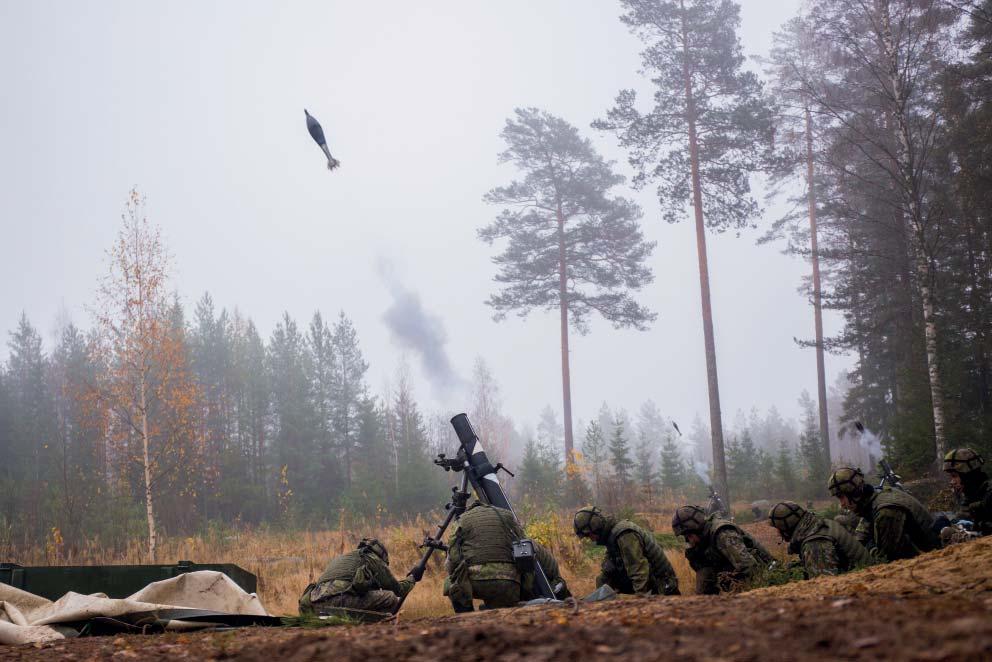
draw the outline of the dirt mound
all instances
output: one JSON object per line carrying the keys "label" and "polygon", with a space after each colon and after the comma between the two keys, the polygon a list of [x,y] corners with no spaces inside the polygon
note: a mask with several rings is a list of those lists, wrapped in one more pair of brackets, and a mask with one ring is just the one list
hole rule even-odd
{"label": "dirt mound", "polygon": [[844,575],[755,590],[747,594],[771,597],[824,597],[882,593],[896,595],[978,593],[992,591],[992,536],[963,544],[956,545],[912,559],[867,568],[861,571]]}
{"label": "dirt mound", "polygon": [[960,545],[916,559],[874,568],[844,576],[758,590],[734,596],[704,597],[628,598],[592,605],[522,608],[374,625],[315,630],[285,629],[251,629],[225,633],[82,639],[36,648],[10,648],[2,654],[12,659],[119,659],[166,660],[185,656],[191,659],[233,659],[264,662],[281,661],[373,659],[552,660],[620,655],[633,659],[677,658],[691,660],[733,659],[738,660],[847,659],[963,660],[992,659],[992,539]]}

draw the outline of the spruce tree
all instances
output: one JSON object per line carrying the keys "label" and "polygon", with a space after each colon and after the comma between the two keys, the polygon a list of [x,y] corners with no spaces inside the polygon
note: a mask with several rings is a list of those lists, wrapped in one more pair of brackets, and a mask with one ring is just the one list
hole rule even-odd
{"label": "spruce tree", "polygon": [[775,457],[774,468],[774,475],[778,494],[787,498],[796,493],[797,478],[797,474],[793,456],[793,451],[784,440],[780,442],[778,451]]}
{"label": "spruce tree", "polygon": [[630,456],[630,449],[628,439],[626,435],[626,422],[624,416],[618,412],[614,419],[613,433],[609,441],[609,448],[610,462],[613,473],[617,497],[623,499],[627,497],[633,468],[633,462]]}
{"label": "spruce tree", "polygon": [[680,495],[684,493],[687,483],[686,465],[680,448],[671,434],[666,434],[664,443],[661,450],[661,487],[674,495]]}
{"label": "spruce tree", "polygon": [[360,348],[356,329],[351,321],[342,310],[329,340],[334,356],[331,378],[331,404],[332,430],[344,463],[343,473],[345,489],[351,489],[354,447],[358,433],[361,414],[360,410],[361,404],[367,396],[367,386],[364,378],[368,367]]}
{"label": "spruce tree", "polygon": [[607,445],[603,435],[602,428],[597,420],[591,420],[587,427],[582,447],[584,457],[590,468],[595,498],[598,501],[603,499],[604,491],[604,478],[606,469],[607,453]]}

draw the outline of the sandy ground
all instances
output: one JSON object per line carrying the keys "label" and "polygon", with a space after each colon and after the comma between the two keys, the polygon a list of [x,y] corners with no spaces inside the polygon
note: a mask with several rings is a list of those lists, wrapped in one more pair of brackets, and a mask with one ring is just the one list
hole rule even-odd
{"label": "sandy ground", "polygon": [[252,629],[224,632],[77,639],[44,646],[0,648],[0,658],[18,660],[122,660],[223,659],[292,662],[308,660],[387,659],[437,660],[454,659],[560,660],[620,655],[629,659],[746,660],[840,659],[959,660],[992,659],[992,538],[953,547],[912,560],[873,568],[844,576],[763,589],[743,594],[717,597],[629,598],[591,605],[522,608],[449,617],[405,620],[386,624],[305,630],[292,628]]}

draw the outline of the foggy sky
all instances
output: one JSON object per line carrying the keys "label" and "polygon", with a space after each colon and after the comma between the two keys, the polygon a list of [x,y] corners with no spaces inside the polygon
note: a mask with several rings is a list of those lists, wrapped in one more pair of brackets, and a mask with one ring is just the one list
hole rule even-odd
{"label": "foggy sky", "polygon": [[[520,423],[534,422],[545,403],[561,412],[560,361],[557,311],[494,323],[484,301],[493,288],[495,250],[476,239],[476,230],[498,214],[481,195],[516,176],[511,166],[497,165],[501,128],[516,106],[539,106],[577,125],[625,174],[631,172],[613,137],[590,130],[622,87],[650,91],[638,74],[640,43],[619,23],[620,6],[612,1],[388,2],[61,2],[0,0],[0,182],[0,334],[13,330],[23,310],[42,332],[48,349],[60,310],[82,327],[92,326],[88,311],[130,187],[139,187],[175,258],[174,285],[189,309],[208,290],[219,307],[240,308],[267,338],[284,310],[304,324],[318,308],[330,319],[343,309],[354,321],[369,366],[369,383],[378,392],[404,354],[410,358],[418,396],[428,408],[467,410],[468,396],[430,384],[431,373],[407,341],[395,335],[397,311],[415,309],[442,337],[453,384],[469,377],[475,356],[486,358],[501,384],[506,411]],[[651,261],[657,280],[637,297],[660,315],[649,332],[617,331],[597,320],[588,336],[571,335],[573,409],[576,419],[590,419],[603,401],[634,410],[649,397],[686,429],[697,412],[707,420],[707,400],[694,229],[690,221],[665,225],[652,192],[617,191],[640,201],[646,238],[659,242]],[[799,391],[816,392],[814,351],[797,347],[792,338],[812,337],[812,309],[796,289],[810,268],[801,260],[780,255],[778,246],[755,246],[759,231],[708,237],[719,373],[725,425],[739,408],[776,406],[787,416],[796,416]],[[766,54],[772,32],[798,8],[799,0],[744,0],[742,36],[747,54]],[[320,120],[341,168],[332,173],[304,128],[304,106]],[[851,359],[827,356],[828,386]],[[825,332],[835,333],[841,321],[828,312]],[[381,277],[386,263],[396,280]]]}

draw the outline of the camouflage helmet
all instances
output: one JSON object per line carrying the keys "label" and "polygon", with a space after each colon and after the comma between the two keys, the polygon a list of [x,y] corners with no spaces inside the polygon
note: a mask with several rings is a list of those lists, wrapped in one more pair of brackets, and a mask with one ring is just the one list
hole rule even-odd
{"label": "camouflage helmet", "polygon": [[837,497],[844,495],[851,497],[856,497],[862,493],[865,484],[863,472],[859,469],[848,467],[842,467],[833,472],[829,478],[827,487],[832,496]]}
{"label": "camouflage helmet", "polygon": [[586,506],[576,512],[573,519],[573,526],[575,533],[578,537],[589,537],[592,533],[601,536],[605,534],[605,529],[607,522],[606,516],[595,506]]}
{"label": "camouflage helmet", "polygon": [[802,507],[796,503],[791,501],[784,501],[775,505],[771,510],[769,516],[769,521],[782,535],[785,540],[790,540],[801,519],[803,518],[807,511]]}
{"label": "camouflage helmet", "polygon": [[672,520],[672,529],[676,536],[683,536],[689,533],[700,533],[706,521],[706,512],[701,508],[694,505],[686,505],[677,509]]}
{"label": "camouflage helmet", "polygon": [[388,565],[389,561],[388,552],[385,546],[378,539],[372,538],[363,538],[358,545],[358,550],[369,550],[381,559]]}
{"label": "camouflage helmet", "polygon": [[960,474],[966,474],[979,469],[984,463],[982,456],[975,451],[969,448],[960,448],[949,451],[944,457],[943,466],[943,472],[954,472]]}

